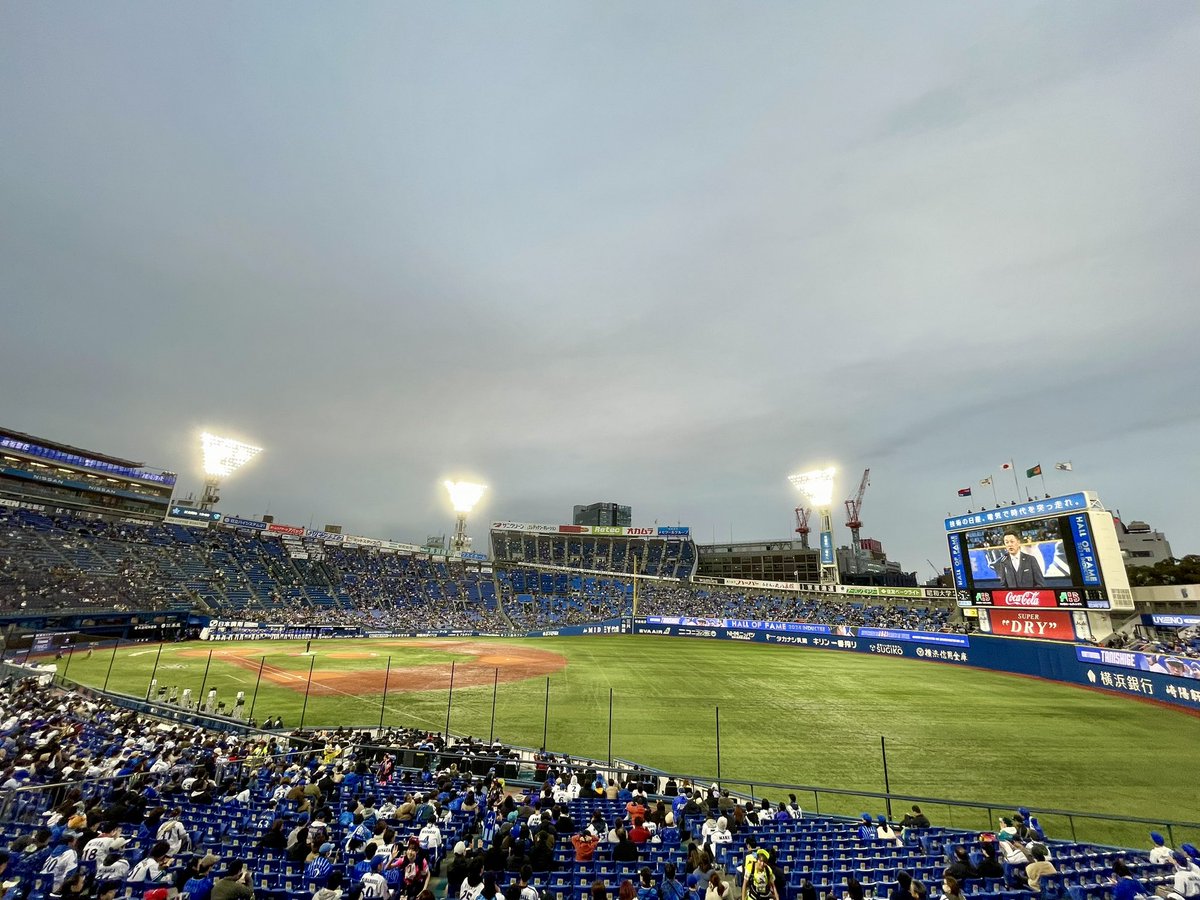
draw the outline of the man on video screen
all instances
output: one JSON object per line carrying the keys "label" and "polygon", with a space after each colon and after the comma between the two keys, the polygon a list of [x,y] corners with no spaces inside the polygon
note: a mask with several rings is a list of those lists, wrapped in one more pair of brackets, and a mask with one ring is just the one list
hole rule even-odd
{"label": "man on video screen", "polygon": [[1017,533],[1009,532],[1004,535],[1003,540],[1005,551],[992,565],[1004,588],[1044,588],[1046,583],[1038,561],[1034,555],[1021,550],[1021,541]]}

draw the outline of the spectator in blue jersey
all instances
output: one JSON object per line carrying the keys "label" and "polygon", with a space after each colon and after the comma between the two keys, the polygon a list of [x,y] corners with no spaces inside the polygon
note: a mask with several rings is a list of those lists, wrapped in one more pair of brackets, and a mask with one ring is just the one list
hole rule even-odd
{"label": "spectator in blue jersey", "polygon": [[370,839],[372,833],[371,828],[367,826],[363,814],[356,813],[352,817],[352,825],[348,830],[345,845],[346,853],[354,853]]}
{"label": "spectator in blue jersey", "polygon": [[378,845],[372,841],[363,848],[362,857],[354,866],[349,877],[352,882],[357,882],[361,880],[362,876],[373,869],[375,860],[378,852]]}
{"label": "spectator in blue jersey", "polygon": [[1124,860],[1118,858],[1113,860],[1112,867],[1113,889],[1113,900],[1133,900],[1140,895],[1144,895],[1149,893],[1141,883],[1135,878]]}
{"label": "spectator in blue jersey", "polygon": [[305,866],[304,873],[306,880],[311,884],[322,886],[326,883],[329,875],[333,868],[331,857],[334,848],[331,843],[327,842],[319,846],[317,855]]}
{"label": "spectator in blue jersey", "polygon": [[857,833],[860,840],[874,840],[877,836],[877,830],[869,813],[862,813]]}
{"label": "spectator in blue jersey", "polygon": [[196,874],[185,882],[182,889],[182,894],[189,900],[210,900],[214,882],[212,870],[219,860],[217,856],[207,855],[198,862]]}

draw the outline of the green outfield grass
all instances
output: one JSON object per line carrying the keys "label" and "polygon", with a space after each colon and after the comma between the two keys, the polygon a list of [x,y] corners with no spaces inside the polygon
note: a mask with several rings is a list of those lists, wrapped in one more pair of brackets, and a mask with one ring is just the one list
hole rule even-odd
{"label": "green outfield grass", "polygon": [[[318,670],[304,714],[306,725],[379,725],[384,672],[390,656],[393,676],[383,713],[386,724],[442,730],[446,722],[451,662],[456,667],[450,730],[536,747],[545,739],[550,749],[604,759],[609,753],[609,692],[613,692],[612,755],[672,771],[712,776],[717,772],[717,708],[720,721],[720,770],[724,781],[769,781],[875,791],[884,789],[879,736],[886,736],[891,789],[897,793],[1188,820],[1200,818],[1200,718],[1176,710],[1047,681],[911,660],[731,642],[625,635],[621,636],[473,641],[313,641],[314,656],[304,655],[304,641],[168,644],[156,670],[159,685],[200,688],[209,649],[215,651],[206,681],[230,704],[239,689],[252,699],[259,663],[292,688],[262,679],[254,704],[256,717],[281,715],[289,728],[299,724],[310,663]],[[108,688],[144,697],[158,646],[142,644],[117,651]],[[507,665],[506,654],[562,655],[555,672],[498,683],[493,724],[493,667]],[[1078,821],[1078,836],[1133,845],[1147,844],[1146,827]],[[108,672],[111,653],[98,651],[89,659],[78,651],[70,661],[68,678],[99,687]],[[983,828],[987,812],[928,808],[934,823]],[[884,811],[878,801],[821,795],[820,809],[830,812]],[[1054,836],[1070,837],[1067,821],[1044,819]],[[478,685],[463,686],[462,677],[473,668]],[[228,653],[249,658],[240,666],[223,657]],[[1175,841],[1200,840],[1200,834],[1175,835]],[[355,672],[364,684],[338,682]],[[777,800],[780,790],[755,790]],[[801,804],[814,807],[812,793]]]}

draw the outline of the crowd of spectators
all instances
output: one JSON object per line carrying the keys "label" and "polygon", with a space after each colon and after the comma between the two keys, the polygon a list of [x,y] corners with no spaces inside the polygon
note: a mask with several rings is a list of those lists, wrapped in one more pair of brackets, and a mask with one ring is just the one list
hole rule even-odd
{"label": "crowd of spectators", "polygon": [[[360,548],[295,543],[295,538],[225,529],[198,529],[0,508],[0,611],[105,607],[120,611],[199,608],[221,617],[295,626],[336,625],[394,631],[461,630],[498,632],[553,628],[627,616],[633,612],[633,580],[629,577],[576,573],[497,563],[495,575],[467,563]],[[866,603],[713,587],[672,579],[639,579],[639,613],[907,628],[930,631],[955,630],[948,607]],[[506,552],[553,564],[628,567],[636,554],[648,570],[673,571],[691,558],[684,549],[690,542],[613,538],[535,537],[496,533]]]}
{"label": "crowd of spectators", "polygon": [[697,557],[695,543],[688,538],[671,539],[615,536],[578,536],[497,531],[492,533],[492,556],[499,565],[530,564],[626,574],[636,572],[642,575],[679,579],[690,578],[694,571]]}
{"label": "crowd of spectators", "polygon": [[122,893],[148,900],[344,900],[541,900],[556,892],[575,900],[685,900],[813,900],[819,890],[838,900],[861,900],[887,892],[893,900],[956,899],[988,889],[1012,900],[1063,890],[1064,875],[1123,900],[1154,891],[1188,900],[1200,893],[1194,846],[1173,850],[1157,832],[1149,854],[1108,850],[1046,838],[1027,809],[1001,819],[997,833],[967,834],[933,826],[917,806],[900,821],[864,813],[857,823],[803,811],[795,797],[747,800],[720,788],[631,769],[616,778],[587,762],[540,751],[522,765],[515,750],[491,743],[409,729],[370,733],[344,729],[279,737],[218,735],[145,716],[28,680],[0,685],[0,836],[0,892],[5,900],[110,900]]}

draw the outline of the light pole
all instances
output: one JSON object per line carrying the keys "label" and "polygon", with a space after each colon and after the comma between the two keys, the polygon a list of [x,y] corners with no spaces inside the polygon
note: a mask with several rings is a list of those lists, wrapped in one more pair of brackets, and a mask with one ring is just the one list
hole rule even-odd
{"label": "light pole", "polygon": [[825,584],[836,584],[840,581],[833,541],[831,510],[835,470],[832,466],[789,476],[789,480],[808,500],[817,511],[820,517],[820,538],[819,542],[820,562],[820,583]]}
{"label": "light pole", "polygon": [[455,532],[451,542],[450,549],[454,552],[460,553],[470,548],[471,543],[466,534],[466,520],[468,515],[481,498],[486,489],[485,485],[468,482],[456,482],[445,480],[444,485],[450,496],[451,502],[456,514]]}
{"label": "light pole", "polygon": [[210,511],[220,500],[219,489],[221,479],[226,477],[247,463],[261,452],[260,448],[229,438],[218,436],[205,431],[201,435],[201,440],[206,478],[199,508]]}

